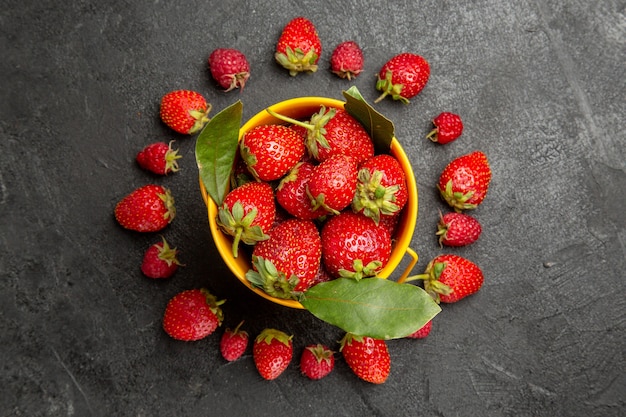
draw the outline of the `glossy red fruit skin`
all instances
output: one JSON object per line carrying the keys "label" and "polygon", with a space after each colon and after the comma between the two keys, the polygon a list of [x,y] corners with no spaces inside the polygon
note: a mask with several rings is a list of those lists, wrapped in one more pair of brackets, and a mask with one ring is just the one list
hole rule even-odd
{"label": "glossy red fruit skin", "polygon": [[409,99],[420,93],[427,83],[430,75],[430,67],[428,63],[422,56],[411,53],[402,53],[393,57],[383,65],[378,75],[378,80],[376,84],[376,88],[383,93],[374,102],[378,102],[388,95],[395,100],[399,100],[404,103],[409,103]]}
{"label": "glossy red fruit skin", "polygon": [[320,344],[312,344],[307,346],[303,349],[300,361],[300,369],[303,375],[312,380],[318,380],[323,378],[329,374],[334,368],[334,364],[335,362],[333,353],[327,346]]}
{"label": "glossy red fruit skin", "polygon": [[239,50],[232,48],[217,48],[210,54],[208,63],[211,74],[215,81],[227,92],[237,88],[243,89],[250,76],[250,65],[245,55]]}
{"label": "glossy red fruit skin", "polygon": [[179,260],[177,258],[178,250],[175,248],[171,248],[165,238],[162,238],[162,242],[153,244],[149,247],[144,254],[141,266],[141,270],[144,275],[150,278],[157,279],[161,279],[170,278],[177,270],[180,264]]}
{"label": "glossy red fruit skin", "polygon": [[223,318],[223,314],[219,306],[224,301],[218,301],[207,289],[193,289],[183,291],[171,298],[166,307],[163,319],[163,328],[169,336],[177,340],[186,341],[195,341],[203,339],[213,333],[222,322]]}
{"label": "glossy red fruit skin", "polygon": [[323,126],[326,132],[324,136],[328,142],[329,148],[317,145],[317,153],[315,157],[320,163],[332,156],[336,154],[340,154],[350,156],[357,165],[374,156],[375,151],[373,142],[367,132],[359,122],[345,110],[341,109],[335,109],[335,115]]}
{"label": "glossy red fruit skin", "polygon": [[195,91],[191,90],[175,90],[164,95],[161,100],[160,107],[160,117],[165,124],[178,133],[190,135],[194,134],[200,131],[209,120],[208,114],[211,108],[202,95]]}
{"label": "glossy red fruit skin", "polygon": [[322,217],[328,213],[322,208],[316,210],[312,210],[311,201],[307,194],[307,187],[312,174],[314,170],[314,165],[309,162],[300,162],[284,177],[283,177],[276,190],[276,199],[279,205],[283,207],[289,214],[297,218],[307,220],[313,220]]}
{"label": "glossy red fruit skin", "polygon": [[288,22],[281,33],[276,46],[275,58],[279,65],[288,70],[291,76],[295,76],[302,72],[313,72],[317,71],[317,64],[322,52],[321,40],[313,23],[305,17],[299,16]]}
{"label": "glossy red fruit skin", "polygon": [[440,217],[436,234],[439,238],[440,245],[456,247],[466,246],[475,242],[480,236],[482,231],[482,227],[480,223],[476,218],[464,213],[450,212]]}
{"label": "glossy red fruit skin", "polygon": [[405,337],[408,337],[406,338],[418,339],[422,339],[428,337],[432,329],[432,320],[430,320],[421,328],[417,330],[413,333]]}
{"label": "glossy red fruit skin", "polygon": [[364,59],[363,52],[357,42],[353,41],[346,41],[337,45],[333,51],[330,58],[331,72],[332,72],[340,77],[349,80],[357,77],[362,72],[364,64]]}
{"label": "glossy red fruit skin", "polygon": [[432,120],[435,127],[427,136],[427,138],[434,142],[441,144],[441,145],[449,143],[460,137],[463,131],[463,123],[459,115],[449,112],[442,112],[437,117]]}
{"label": "glossy red fruit skin", "polygon": [[342,340],[340,350],[347,364],[356,376],[365,381],[375,384],[382,384],[386,381],[390,373],[391,361],[386,341],[365,336],[355,336],[348,333]]}
{"label": "glossy red fruit skin", "polygon": [[[440,275],[434,274],[431,280],[424,281],[424,289],[432,295],[436,296],[441,303],[452,303],[457,302],[462,299],[479,291],[483,284],[484,280],[484,276],[482,270],[474,263],[467,259],[457,255],[451,254],[444,254],[436,257],[427,265],[427,270],[436,270],[438,263],[441,267]],[[448,286],[452,291],[448,294],[436,291],[440,285]]]}
{"label": "glossy red fruit skin", "polygon": [[137,188],[118,202],[114,210],[114,214],[116,219],[121,226],[127,229],[140,232],[155,232],[164,229],[175,218],[176,212],[174,200],[169,189],[159,185],[150,184]]}
{"label": "glossy red fruit skin", "polygon": [[492,176],[491,169],[486,155],[480,151],[476,151],[460,156],[454,159],[445,167],[440,176],[437,187],[442,197],[454,210],[458,212],[469,209],[475,209],[484,199],[488,191]]}
{"label": "glossy red fruit skin", "polygon": [[273,380],[277,378],[288,368],[293,356],[293,347],[292,336],[288,335],[280,330],[272,329],[264,329],[255,339],[253,346],[253,359],[257,370],[263,379],[268,380]]}
{"label": "glossy red fruit skin", "polygon": [[358,171],[358,166],[351,157],[338,154],[330,157],[316,166],[308,184],[308,193],[311,199],[314,211],[321,206],[325,208],[329,213],[337,214],[350,205],[353,199],[356,188]]}
{"label": "glossy red fruit skin", "polygon": [[230,362],[235,361],[242,357],[246,350],[249,341],[249,337],[248,333],[240,328],[243,323],[243,321],[234,329],[227,328],[220,339],[220,353],[224,359]]}
{"label": "glossy red fruit skin", "polygon": [[177,160],[181,158],[177,150],[172,149],[171,145],[164,142],[156,142],[148,145],[141,150],[136,156],[136,160],[140,167],[157,175],[166,175],[172,172],[176,172],[180,169]]}

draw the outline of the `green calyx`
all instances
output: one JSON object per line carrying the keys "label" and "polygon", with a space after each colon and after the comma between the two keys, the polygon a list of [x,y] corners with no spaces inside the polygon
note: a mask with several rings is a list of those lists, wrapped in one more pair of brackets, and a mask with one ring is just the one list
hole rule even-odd
{"label": "green calyx", "polygon": [[402,84],[394,84],[392,80],[393,75],[392,71],[387,71],[384,79],[378,78],[376,85],[376,89],[383,92],[373,103],[378,103],[388,95],[390,95],[393,100],[399,100],[405,104],[409,104],[409,100],[405,97],[401,95],[404,85]]}
{"label": "green calyx", "polygon": [[207,103],[206,110],[199,110],[197,109],[193,110],[189,110],[189,115],[195,120],[194,124],[188,132],[188,134],[194,134],[200,131],[210,120],[208,115],[210,112],[212,107],[211,104]]}
{"label": "green calyx", "polygon": [[252,262],[255,269],[250,269],[246,274],[247,280],[254,286],[261,289],[269,295],[277,298],[286,299],[298,299],[301,294],[294,292],[294,287],[299,283],[299,278],[294,275],[287,277],[285,273],[278,270],[272,261],[256,256],[252,256]]}
{"label": "green calyx", "polygon": [[255,339],[255,343],[264,343],[269,345],[274,340],[278,341],[286,346],[289,346],[294,335],[288,335],[284,332],[276,329],[270,328],[265,328]]}
{"label": "green calyx", "polygon": [[439,190],[442,197],[456,212],[460,212],[464,210],[475,209],[477,206],[477,204],[469,203],[467,202],[474,196],[474,191],[471,190],[465,193],[460,192],[456,192],[452,190],[452,180],[449,180],[446,184],[445,189],[441,189],[438,185],[437,187]]}
{"label": "green calyx", "polygon": [[202,288],[200,290],[205,297],[206,302],[210,309],[217,318],[218,320],[218,326],[223,322],[223,312],[220,306],[224,304],[227,300],[219,300],[206,289]]}
{"label": "green calyx", "polygon": [[165,189],[164,193],[157,195],[162,201],[166,207],[166,211],[163,216],[170,224],[172,222],[176,215],[175,201],[169,189]]}
{"label": "green calyx", "polygon": [[361,169],[358,174],[357,188],[352,203],[352,207],[355,212],[363,212],[364,215],[373,219],[378,226],[381,214],[390,216],[398,212],[399,206],[395,204],[396,196],[400,186],[396,185],[386,187],[381,184],[383,173],[376,169],[373,174],[367,169]]}
{"label": "green calyx", "polygon": [[291,76],[295,76],[301,72],[316,72],[318,67],[316,63],[317,63],[319,56],[314,47],[309,50],[310,51],[305,52],[300,48],[293,49],[287,46],[285,53],[277,52],[275,54],[276,61],[283,67],[288,70]]}
{"label": "green calyx", "polygon": [[179,170],[178,159],[182,158],[182,155],[179,155],[177,150],[172,149],[172,143],[174,142],[173,140],[169,142],[169,148],[165,154],[165,173],[172,172],[176,172]]}
{"label": "green calyx", "polygon": [[357,259],[353,261],[353,270],[351,271],[345,269],[341,269],[338,271],[341,278],[351,278],[358,281],[364,278],[369,277],[374,277],[379,269],[382,267],[382,262],[377,260],[369,262],[367,265],[363,265],[363,261],[361,259]]}
{"label": "green calyx", "polygon": [[424,273],[407,277],[405,282],[420,280],[424,280],[424,289],[439,305],[440,301],[440,295],[449,295],[454,291],[451,287],[439,281],[441,275],[447,264],[447,262],[436,262],[430,261]]}
{"label": "green calyx", "polygon": [[163,261],[169,266],[173,264],[181,266],[183,265],[179,261],[176,256],[178,252],[176,248],[171,248],[168,243],[162,235],[162,242],[160,246],[156,245],[159,249],[158,254],[158,258]]}
{"label": "green calyx", "polygon": [[324,193],[321,193],[316,196],[312,195],[308,187],[306,187],[306,192],[311,202],[311,210],[314,211],[319,210],[317,209],[322,208],[329,213],[337,216],[340,212],[326,204],[326,198]]}
{"label": "green calyx", "polygon": [[216,223],[220,226],[223,231],[233,237],[232,252],[235,259],[238,255],[238,247],[241,240],[246,244],[253,245],[258,242],[270,238],[264,232],[260,226],[252,224],[256,218],[258,211],[255,207],[245,215],[243,206],[240,202],[236,202],[230,210],[226,204],[219,207]]}

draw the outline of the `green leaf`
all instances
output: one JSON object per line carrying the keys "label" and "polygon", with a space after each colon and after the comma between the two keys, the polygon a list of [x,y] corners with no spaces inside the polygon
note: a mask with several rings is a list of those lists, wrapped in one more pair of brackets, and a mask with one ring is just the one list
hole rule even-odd
{"label": "green leaf", "polygon": [[436,303],[421,287],[409,284],[402,284],[389,280],[377,278],[369,278],[358,281],[348,278],[339,278],[334,280],[318,284],[306,291],[300,301],[303,306],[316,317],[349,333],[381,339],[391,339],[405,337],[422,327],[442,310]]}
{"label": "green leaf", "polygon": [[222,204],[228,188],[238,147],[239,129],[240,129],[243,110],[243,105],[241,101],[237,101],[214,116],[206,125],[198,135],[195,150],[196,160],[202,182],[209,195],[218,206]]}
{"label": "green leaf", "polygon": [[346,101],[344,107],[346,111],[360,122],[369,134],[374,143],[376,154],[389,153],[392,139],[395,134],[395,128],[392,122],[373,108],[372,106],[367,103],[355,85],[346,91],[342,91]]}

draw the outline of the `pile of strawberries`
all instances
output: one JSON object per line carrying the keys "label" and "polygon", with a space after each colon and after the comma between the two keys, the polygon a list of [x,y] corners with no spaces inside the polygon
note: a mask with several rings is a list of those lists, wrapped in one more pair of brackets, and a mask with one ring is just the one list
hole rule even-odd
{"label": "pile of strawberries", "polygon": [[[405,175],[395,157],[387,154],[375,155],[372,140],[359,122],[344,110],[322,106],[306,120],[295,120],[279,114],[273,115],[286,123],[253,128],[242,137],[233,174],[233,187],[220,206],[216,221],[222,231],[233,237],[233,256],[238,257],[242,242],[250,252],[253,266],[247,275],[249,282],[276,297],[295,299],[313,285],[339,277],[359,280],[374,276],[388,262],[399,217],[408,197]],[[443,199],[455,210],[441,216],[436,233],[442,246],[462,246],[476,242],[481,232],[480,222],[463,211],[476,208],[485,197],[492,176],[485,154],[477,151],[452,160],[441,174],[437,187]],[[186,341],[200,340],[212,334],[223,322],[222,301],[203,288],[183,291],[168,301],[163,318],[163,330],[174,339]],[[406,279],[423,281],[424,288],[438,302],[455,302],[479,290],[483,282],[482,272],[476,264],[457,255],[445,254],[434,258],[423,273]],[[172,192],[163,186],[151,184],[139,188],[120,200],[113,212],[121,227],[139,232],[158,232],[172,222],[176,214]],[[276,46],[275,60],[293,76],[303,72],[315,73],[322,49],[316,29],[308,19],[298,16],[285,26]],[[406,103],[423,89],[430,75],[429,63],[419,55],[403,52],[389,60],[377,75],[376,89],[381,92],[376,102],[388,97]],[[339,343],[344,360],[359,378],[372,383],[384,383],[390,373],[390,357],[385,340],[347,333]],[[200,132],[209,120],[210,105],[198,92],[178,89],[167,94],[161,99],[160,116],[164,123],[178,133],[192,135]],[[260,375],[267,380],[276,379],[290,364],[293,354],[293,336],[268,327],[253,340],[252,356]],[[244,87],[250,76],[250,66],[244,54],[233,48],[219,48],[212,52],[208,61],[212,77],[227,91]],[[170,277],[180,265],[176,250],[162,237],[146,251],[141,268],[146,276],[157,279]],[[163,176],[177,171],[179,156],[170,143],[158,142],[147,146],[137,154],[136,161],[144,169]],[[353,79],[363,70],[363,52],[355,41],[338,44],[330,57],[331,71],[342,78]],[[334,351],[322,344],[310,344],[301,352],[300,369],[310,379],[321,379],[334,368]],[[433,120],[434,128],[426,137],[442,145],[458,139],[464,127],[458,115],[444,111]],[[241,323],[234,329],[225,329],[220,342],[220,351],[226,361],[238,360],[246,352],[249,337]],[[406,337],[421,338],[428,336],[433,322]]]}

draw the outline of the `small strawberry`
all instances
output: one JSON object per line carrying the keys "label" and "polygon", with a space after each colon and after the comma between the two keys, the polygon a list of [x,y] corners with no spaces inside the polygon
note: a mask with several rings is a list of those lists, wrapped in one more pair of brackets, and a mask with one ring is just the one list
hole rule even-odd
{"label": "small strawberry", "polygon": [[330,218],[324,225],[321,232],[322,244],[322,256],[325,267],[330,275],[334,277],[350,277],[358,280],[365,277],[373,276],[388,263],[391,252],[391,239],[386,228],[377,226],[373,220],[361,214],[354,213],[350,211],[345,211]]}
{"label": "small strawberry", "polygon": [[385,340],[376,339],[366,336],[357,336],[347,332],[340,342],[340,350],[346,362],[352,371],[362,380],[375,384],[381,384],[386,381],[390,373],[391,360]]}
{"label": "small strawberry", "polygon": [[208,63],[212,77],[216,80],[221,87],[225,88],[227,92],[237,88],[243,89],[250,76],[250,68],[249,63],[245,55],[239,50],[231,48],[217,48],[210,54]]}
{"label": "small strawberry", "polygon": [[161,186],[149,184],[141,187],[133,191],[118,202],[114,210],[114,214],[116,219],[121,226],[127,229],[142,232],[155,232],[163,229],[175,218],[176,212],[174,204],[174,199],[171,194],[170,190]]}
{"label": "small strawberry", "polygon": [[240,241],[251,246],[268,238],[267,233],[270,229],[274,221],[276,213],[273,190],[269,184],[262,182],[248,182],[230,191],[226,196],[223,203],[219,208],[216,222],[223,232],[233,237],[232,249],[234,258],[238,256],[238,249]]}
{"label": "small strawberry", "polygon": [[463,213],[452,212],[444,215],[440,214],[440,218],[436,234],[439,238],[440,246],[445,245],[458,247],[468,245],[476,241],[479,237],[482,231],[482,227],[478,220],[471,216]]}
{"label": "small strawberry", "polygon": [[417,95],[425,86],[429,78],[430,72],[430,68],[428,62],[420,55],[409,53],[402,53],[393,57],[383,65],[378,75],[378,80],[375,88],[383,93],[375,100],[376,104],[389,94],[395,100],[399,100],[404,103],[409,103],[409,99]]}
{"label": "small strawberry", "polygon": [[477,292],[481,287],[484,281],[484,277],[480,268],[472,262],[460,256],[451,254],[444,254],[436,257],[429,262],[424,273],[410,277],[405,281],[410,281],[419,279],[424,281],[424,288],[433,298],[436,302],[453,303]]}
{"label": "small strawberry", "polygon": [[302,373],[310,379],[315,380],[321,379],[329,374],[334,369],[334,353],[327,347],[321,344],[313,344],[305,347],[302,353],[300,361],[300,369]]}
{"label": "small strawberry", "polygon": [[253,250],[252,261],[254,269],[249,271],[246,275],[251,284],[262,289],[270,295],[280,298],[297,298],[298,293],[303,292],[311,286],[317,275],[320,266],[322,247],[321,239],[316,225],[310,220],[291,219],[284,221],[274,227],[269,233],[269,238],[256,244]]}
{"label": "small strawberry", "polygon": [[331,55],[330,62],[332,72],[342,78],[350,80],[358,76],[362,72],[364,64],[363,52],[358,44],[354,41],[345,41],[336,46]]}
{"label": "small strawberry", "polygon": [[338,154],[332,156],[325,160],[315,167],[308,184],[307,192],[312,202],[312,207],[314,211],[322,207],[330,213],[337,214],[350,205],[354,197],[358,174],[357,165],[351,157],[344,155]]}
{"label": "small strawberry", "polygon": [[224,359],[230,362],[237,360],[244,354],[248,344],[249,336],[247,332],[240,329],[243,324],[242,320],[233,331],[227,327],[220,340],[220,351]]}
{"label": "small strawberry", "polygon": [[459,115],[448,112],[441,112],[433,121],[435,128],[427,135],[427,139],[440,144],[446,144],[451,142],[458,138],[462,134],[463,128],[463,124]]}
{"label": "small strawberry", "polygon": [[417,339],[421,339],[425,338],[430,334],[432,327],[432,320],[430,320],[422,327],[406,337],[408,338]]}
{"label": "small strawberry", "polygon": [[250,172],[260,181],[273,181],[282,177],[296,165],[305,153],[304,142],[301,135],[289,127],[281,125],[260,125],[246,132],[240,143],[240,153]]}
{"label": "small strawberry", "polygon": [[166,175],[171,172],[176,172],[179,170],[178,161],[182,156],[178,154],[177,150],[172,149],[171,145],[173,141],[168,144],[164,142],[158,142],[150,144],[143,148],[136,156],[136,160],[140,167],[155,174],[162,175]]}
{"label": "small strawberry", "polygon": [[467,209],[475,209],[484,199],[488,190],[492,175],[489,163],[485,154],[479,150],[474,152],[458,157],[451,161],[444,169],[440,176],[438,186],[441,195],[448,204],[458,212]]}
{"label": "small strawberry", "polygon": [[188,90],[176,90],[166,94],[162,98],[160,106],[160,116],[163,122],[178,133],[191,135],[201,130],[209,120],[208,114],[211,108],[202,95],[194,91]]}
{"label": "small strawberry", "polygon": [[322,49],[321,42],[315,27],[311,21],[304,17],[297,17],[288,22],[283,29],[276,46],[275,59],[281,66],[288,70],[291,76],[295,76],[301,72],[315,72],[317,69],[317,63],[321,55]]}
{"label": "small strawberry", "polygon": [[162,238],[162,242],[151,245],[145,252],[141,266],[141,270],[147,277],[156,279],[167,278],[171,277],[176,271],[181,264],[177,258],[178,252],[176,248],[171,248],[163,236]]}
{"label": "small strawberry", "polygon": [[276,200],[288,213],[297,218],[308,220],[313,220],[322,217],[328,213],[321,207],[316,210],[312,210],[311,202],[306,192],[308,183],[314,170],[314,165],[308,162],[299,162],[280,182],[276,190]]}
{"label": "small strawberry", "polygon": [[263,330],[256,338],[253,345],[253,359],[260,376],[266,380],[274,380],[284,372],[290,364],[293,354],[293,345],[292,340],[293,336],[287,334],[279,330],[267,328]]}
{"label": "small strawberry", "polygon": [[223,320],[223,315],[220,305],[224,303],[224,299],[219,301],[207,290],[203,288],[201,289],[193,289],[184,291],[177,294],[169,301],[166,307],[163,319],[163,328],[168,335],[175,339],[185,341],[194,341],[202,339],[213,333]]}
{"label": "small strawberry", "polygon": [[366,216],[372,218],[378,225],[381,217],[398,215],[408,200],[408,193],[405,174],[398,160],[389,154],[379,154],[360,164],[356,192],[352,204],[352,209],[356,212],[361,212]]}

